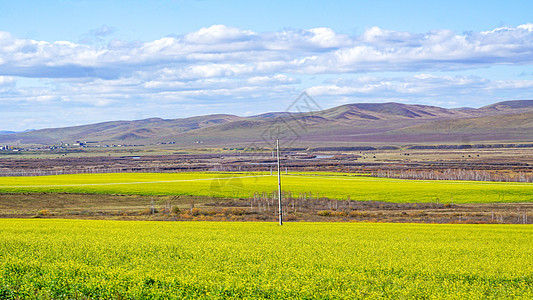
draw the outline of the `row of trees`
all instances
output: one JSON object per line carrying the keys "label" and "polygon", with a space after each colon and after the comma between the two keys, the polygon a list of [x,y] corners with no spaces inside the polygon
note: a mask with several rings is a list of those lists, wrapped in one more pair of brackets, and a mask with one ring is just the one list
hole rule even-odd
{"label": "row of trees", "polygon": [[444,170],[378,170],[372,172],[372,176],[378,177],[402,179],[427,180],[458,180],[481,181],[512,182],[533,182],[533,172],[509,172],[495,171],[479,170],[457,169],[448,169]]}

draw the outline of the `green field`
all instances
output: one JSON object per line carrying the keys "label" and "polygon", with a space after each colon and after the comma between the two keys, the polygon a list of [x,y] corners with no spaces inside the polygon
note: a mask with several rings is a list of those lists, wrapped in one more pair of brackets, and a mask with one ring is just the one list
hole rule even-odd
{"label": "green field", "polygon": [[281,226],[272,223],[214,222],[150,222],[13,219],[1,219],[0,224],[0,299],[123,299],[238,298],[301,299],[414,298],[497,299],[512,298],[533,299],[533,227],[509,225],[462,225],[351,223],[291,223]]}
{"label": "green field", "polygon": [[[262,173],[120,173],[116,174],[86,174],[31,177],[0,177],[0,193],[85,193],[108,194],[169,195],[192,195],[199,196],[247,198],[256,192],[260,193],[264,192],[271,193],[277,189],[277,177]],[[367,200],[394,202],[417,202],[464,203],[523,202],[533,202],[533,183],[522,183],[455,181],[422,181],[353,176],[353,174],[311,173],[307,174],[297,173],[282,176],[283,190],[292,193],[294,197],[304,193],[313,197],[325,197],[336,199]]]}

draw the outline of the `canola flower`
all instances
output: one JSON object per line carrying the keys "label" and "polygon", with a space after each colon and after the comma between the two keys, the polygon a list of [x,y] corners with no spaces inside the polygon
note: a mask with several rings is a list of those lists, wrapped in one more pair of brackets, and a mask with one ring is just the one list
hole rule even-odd
{"label": "canola flower", "polygon": [[0,299],[310,299],[379,299],[383,298],[478,299],[533,299],[533,227],[529,225],[465,225],[350,223],[286,223],[283,227],[271,223],[163,222],[14,219],[0,219]]}
{"label": "canola flower", "polygon": [[[191,173],[131,173],[63,175],[30,177],[3,177],[0,181],[0,192],[19,193],[84,193],[107,194],[166,195],[185,195],[236,198],[245,198],[255,193],[272,193],[277,187],[277,178],[266,173]],[[424,202],[459,203],[533,202],[533,183],[456,181],[408,180],[354,176],[350,174],[338,174],[313,172],[309,174],[300,173],[283,175],[283,190],[297,196],[304,193],[310,197],[327,197],[333,199],[369,200],[399,203],[403,202],[418,203]]]}

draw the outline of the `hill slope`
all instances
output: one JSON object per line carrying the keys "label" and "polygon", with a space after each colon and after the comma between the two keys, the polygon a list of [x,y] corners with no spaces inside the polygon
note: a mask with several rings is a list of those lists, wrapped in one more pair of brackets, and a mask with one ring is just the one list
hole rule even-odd
{"label": "hill slope", "polygon": [[39,144],[57,144],[61,142],[90,141],[101,143],[136,144],[145,144],[172,141],[185,146],[201,142],[206,146],[245,145],[271,139],[273,132],[303,145],[329,143],[327,144],[366,143],[412,143],[478,141],[533,141],[533,100],[500,102],[477,109],[447,109],[433,106],[392,103],[366,103],[348,104],[317,112],[303,113],[272,112],[250,117],[244,117],[222,114],[168,120],[157,118],[133,121],[118,121],[71,127],[36,130],[29,132],[0,135],[0,143]]}
{"label": "hill slope", "polygon": [[119,143],[152,140],[157,140],[163,136],[171,136],[197,129],[236,121],[243,118],[237,116],[220,114],[179,119],[167,120],[158,118],[154,118],[132,121],[115,121],[71,127],[45,129],[16,134],[4,135],[0,135],[0,142],[5,143],[13,142],[17,141],[23,144],[50,144],[62,142],[84,141],[107,142],[117,142]]}
{"label": "hill slope", "polygon": [[390,134],[395,134],[417,138],[430,135],[435,136],[432,138],[426,138],[427,141],[433,141],[452,140],[458,137],[463,141],[533,141],[533,111],[529,111],[524,113],[496,115],[480,117],[461,119],[440,120],[404,128],[390,132]]}

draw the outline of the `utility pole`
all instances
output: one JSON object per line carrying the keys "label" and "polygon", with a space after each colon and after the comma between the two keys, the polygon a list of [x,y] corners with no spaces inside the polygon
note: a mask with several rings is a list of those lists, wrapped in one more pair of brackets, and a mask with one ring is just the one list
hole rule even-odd
{"label": "utility pole", "polygon": [[282,216],[282,200],[281,195],[282,197],[281,188],[281,183],[280,160],[279,143],[279,139],[277,139],[277,159],[278,179],[278,190],[279,210],[279,225],[283,225]]}

